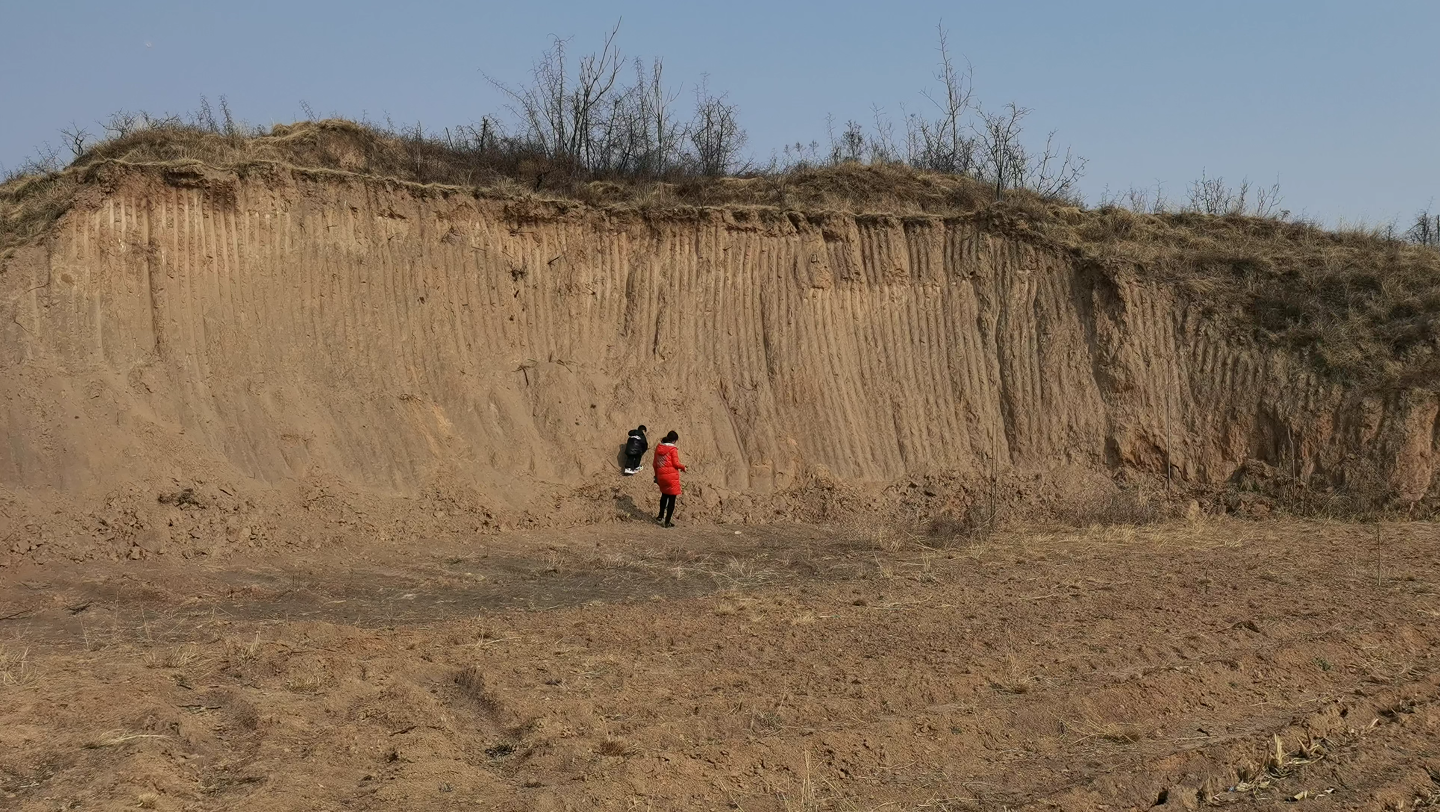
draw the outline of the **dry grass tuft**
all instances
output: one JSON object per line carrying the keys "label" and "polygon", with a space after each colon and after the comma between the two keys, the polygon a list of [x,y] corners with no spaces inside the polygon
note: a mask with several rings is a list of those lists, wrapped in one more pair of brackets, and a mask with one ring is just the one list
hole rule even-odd
{"label": "dry grass tuft", "polygon": [[925,528],[931,548],[943,549],[962,544],[976,544],[989,538],[1002,527],[1005,508],[997,499],[988,499],[979,500],[958,510],[944,513],[932,519]]}
{"label": "dry grass tuft", "polygon": [[478,666],[470,665],[459,670],[454,677],[454,681],[463,696],[472,701],[483,712],[492,716],[498,715],[501,709],[501,704],[494,692],[488,685],[483,674]]}
{"label": "dry grass tuft", "polygon": [[1137,725],[1099,717],[1093,709],[1086,709],[1082,714],[1081,718],[1064,726],[1079,735],[1078,741],[1095,740],[1109,742],[1116,744],[1134,744],[1144,739],[1144,731]]}
{"label": "dry grass tuft", "polygon": [[193,643],[188,643],[183,645],[162,651],[150,650],[144,656],[144,663],[147,668],[185,668],[199,659],[201,655],[199,647]]}
{"label": "dry grass tuft", "polygon": [[607,737],[597,746],[596,750],[601,756],[622,757],[632,754],[632,749],[629,745],[622,741],[617,739]]}
{"label": "dry grass tuft", "polygon": [[1069,526],[1083,528],[1099,527],[1142,526],[1156,524],[1166,520],[1170,515],[1163,502],[1138,490],[1122,490],[1115,493],[1066,505],[1055,510],[1056,519]]}
{"label": "dry grass tuft", "polygon": [[1108,723],[1093,728],[1087,735],[1102,740],[1120,744],[1131,744],[1139,742],[1142,737],[1142,733],[1137,727],[1130,725],[1123,725],[1115,723]]}
{"label": "dry grass tuft", "polygon": [[257,631],[251,639],[235,638],[225,638],[224,647],[228,658],[235,661],[244,661],[253,659],[258,655],[260,648],[260,632]]}
{"label": "dry grass tuft", "polygon": [[322,692],[333,683],[333,676],[324,664],[316,661],[304,660],[299,665],[292,668],[285,682],[285,687],[292,692],[306,694],[314,694]]}
{"label": "dry grass tuft", "polygon": [[1123,307],[1123,286],[1130,281],[1150,281],[1172,288],[1180,299],[1192,302],[1236,336],[1299,354],[1324,376],[1343,384],[1379,390],[1416,387],[1434,390],[1440,386],[1440,250],[1405,243],[1379,231],[1328,231],[1310,223],[1232,215],[1210,216],[1191,213],[1142,214],[1112,208],[1039,218],[1037,224],[1050,240],[1063,244],[1090,263],[1091,281]]}
{"label": "dry grass tuft", "polygon": [[1019,695],[1030,693],[1037,685],[1037,680],[1025,671],[1013,655],[1007,655],[1002,668],[998,669],[989,679],[989,686],[994,690],[1006,693]]}
{"label": "dry grass tuft", "polygon": [[15,687],[28,685],[36,682],[37,676],[34,666],[29,659],[29,648],[22,649],[17,652],[4,646],[0,646],[0,686],[11,686]]}
{"label": "dry grass tuft", "polygon": [[98,749],[118,746],[136,741],[155,739],[164,739],[169,737],[162,734],[128,733],[120,729],[116,729],[104,733],[92,741],[85,744],[86,749]]}

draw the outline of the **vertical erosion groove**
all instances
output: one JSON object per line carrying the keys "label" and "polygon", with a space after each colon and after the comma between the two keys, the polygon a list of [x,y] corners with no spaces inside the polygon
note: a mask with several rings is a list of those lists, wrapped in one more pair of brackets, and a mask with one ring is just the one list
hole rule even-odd
{"label": "vertical erosion groove", "polygon": [[[111,395],[157,416],[157,432],[115,441],[143,445],[172,432],[244,475],[283,480],[300,442],[309,467],[361,485],[415,489],[442,472],[482,489],[532,472],[554,488],[580,487],[612,466],[614,435],[637,421],[680,430],[697,465],[692,480],[722,490],[766,490],[822,467],[840,480],[891,482],[934,472],[985,478],[999,465],[1041,470],[1076,460],[1105,461],[1214,481],[1230,476],[1252,453],[1272,457],[1295,471],[1335,472],[1351,457],[1404,456],[1407,488],[1433,488],[1440,433],[1431,402],[1389,398],[1370,421],[1357,401],[1288,359],[1221,332],[1166,291],[1081,268],[1066,255],[990,233],[966,221],[754,214],[625,215],[583,210],[519,218],[500,201],[410,198],[401,190],[295,180],[291,185],[241,182],[234,196],[160,187],[124,190],[67,215],[42,264],[5,278],[21,346],[6,357],[47,360],[57,375],[109,370],[128,382],[141,372],[163,392],[126,384]],[[82,447],[43,446],[42,431],[26,431],[9,459],[70,454],[99,471],[120,466]]]}

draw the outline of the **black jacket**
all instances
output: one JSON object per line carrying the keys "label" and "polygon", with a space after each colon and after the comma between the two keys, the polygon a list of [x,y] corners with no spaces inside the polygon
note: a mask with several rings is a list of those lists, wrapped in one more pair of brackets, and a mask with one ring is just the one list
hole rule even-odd
{"label": "black jacket", "polygon": [[625,448],[626,454],[632,457],[641,457],[648,449],[648,442],[644,433],[637,429],[629,432],[629,434]]}

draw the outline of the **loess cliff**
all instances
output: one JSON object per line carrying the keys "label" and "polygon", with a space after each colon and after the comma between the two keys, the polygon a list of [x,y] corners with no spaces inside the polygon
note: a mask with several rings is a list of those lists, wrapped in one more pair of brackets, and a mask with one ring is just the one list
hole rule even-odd
{"label": "loess cliff", "polygon": [[680,431],[691,513],[725,519],[759,517],[818,484],[878,495],[922,481],[962,489],[1003,476],[1146,474],[1201,488],[1222,485],[1256,462],[1320,488],[1372,480],[1405,502],[1435,497],[1440,456],[1439,399],[1423,386],[1365,390],[1326,379],[1296,353],[1259,344],[1168,284],[979,215],[869,215],[721,206],[644,211],[537,200],[492,198],[454,189],[276,167],[240,173],[195,167],[113,169],[94,181],[44,236],[10,252],[0,275],[0,485],[12,494],[90,500],[197,480],[262,493],[320,481],[349,493],[397,499],[443,488],[499,514],[590,520],[610,513],[566,513],[568,503],[648,498],[649,476],[617,483],[616,454],[628,427]]}

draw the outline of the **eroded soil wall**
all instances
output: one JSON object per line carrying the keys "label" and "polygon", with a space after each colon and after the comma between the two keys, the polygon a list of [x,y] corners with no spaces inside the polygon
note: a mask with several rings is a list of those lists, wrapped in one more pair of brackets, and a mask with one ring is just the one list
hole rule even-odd
{"label": "eroded soil wall", "polygon": [[969,221],[714,210],[645,215],[423,190],[341,177],[303,178],[276,170],[246,178],[128,174],[94,193],[61,221],[51,240],[13,256],[0,276],[0,484],[19,489],[99,490],[137,479],[202,475],[278,484],[324,475],[364,490],[404,494],[442,480],[499,504],[530,506],[610,480],[626,428],[678,429],[696,508],[766,498],[814,476],[870,487],[931,475],[984,478],[1003,470],[1136,468],[1202,484],[1224,481],[1250,458],[1300,476],[1336,481],[1363,469],[1412,500],[1436,488],[1437,402],[1432,395],[1359,396],[1317,379],[1301,361],[1231,334],[1134,272],[1089,266],[1058,250]]}

